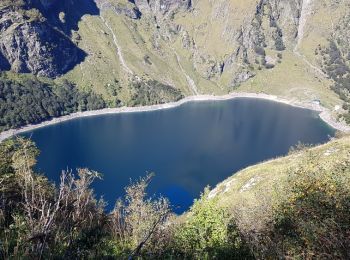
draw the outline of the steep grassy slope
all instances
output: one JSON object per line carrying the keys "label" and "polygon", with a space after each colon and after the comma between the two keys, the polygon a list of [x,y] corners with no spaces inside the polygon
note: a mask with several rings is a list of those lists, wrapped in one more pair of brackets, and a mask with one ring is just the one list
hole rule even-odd
{"label": "steep grassy slope", "polygon": [[240,214],[243,227],[249,230],[254,230],[258,232],[260,227],[266,225],[274,205],[283,199],[284,192],[287,188],[288,180],[293,171],[297,170],[311,163],[320,169],[324,169],[334,173],[334,177],[350,179],[348,175],[342,176],[337,176],[341,173],[334,171],[336,165],[342,164],[346,166],[350,159],[350,136],[334,140],[326,144],[312,148],[305,148],[300,151],[294,151],[288,156],[272,160],[253,166],[247,168],[237,173],[223,182],[217,185],[217,187],[210,192],[209,197],[216,197],[219,205],[229,208],[232,211]]}
{"label": "steep grassy slope", "polygon": [[124,104],[131,105],[135,82],[146,82],[150,80],[155,80],[171,86],[175,86],[187,95],[193,94],[187,85],[186,80],[177,64],[176,57],[168,50],[166,56],[161,59],[150,50],[148,48],[142,37],[141,33],[143,29],[141,24],[134,24],[130,27],[131,20],[127,21],[129,25],[124,21],[128,18],[116,15],[110,11],[106,11],[101,14],[101,18],[95,17],[89,17],[84,21],[80,23],[80,28],[79,33],[82,39],[78,44],[83,49],[89,53],[87,59],[73,70],[66,77],[82,86],[93,89],[97,92],[104,94],[106,98],[111,97],[111,91],[117,92],[118,97]]}
{"label": "steep grassy slope", "polygon": [[[231,224],[236,227],[241,237],[248,245],[255,258],[260,259],[274,259],[278,258],[305,259],[315,258],[320,259],[347,259],[349,255],[350,242],[349,235],[350,161],[350,137],[347,136],[314,148],[305,148],[292,151],[289,156],[273,160],[247,168],[237,173],[220,184],[213,190],[205,195],[206,199],[201,199],[202,209],[209,206],[224,209],[227,214],[231,216]],[[191,210],[185,221],[192,221],[200,216]],[[230,225],[227,226],[228,233]]]}
{"label": "steep grassy slope", "polygon": [[174,11],[171,15],[164,15],[158,10],[142,14],[141,19],[132,19],[128,16],[116,13],[113,9],[104,7],[103,3],[121,5],[124,1],[100,1],[101,16],[84,16],[79,25],[78,35],[81,40],[77,41],[78,46],[90,55],[70,73],[66,77],[82,86],[95,89],[99,93],[104,94],[106,98],[111,97],[109,88],[118,91],[118,97],[127,104],[131,102],[133,82],[139,80],[143,81],[153,79],[178,89],[186,96],[201,93],[223,94],[233,91],[263,92],[310,102],[315,99],[320,99],[325,106],[331,108],[342,103],[330,88],[333,81],[321,72],[322,63],[314,52],[320,46],[326,48],[329,44],[328,39],[332,35],[334,24],[338,24],[349,8],[347,3],[330,1],[258,1],[234,1],[230,0],[206,1],[193,1],[190,9]]}

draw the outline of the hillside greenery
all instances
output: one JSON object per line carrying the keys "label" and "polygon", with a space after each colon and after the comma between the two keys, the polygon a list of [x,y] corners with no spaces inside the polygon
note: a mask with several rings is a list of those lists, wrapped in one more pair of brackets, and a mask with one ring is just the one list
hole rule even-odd
{"label": "hillside greenery", "polygon": [[62,171],[61,182],[55,185],[34,170],[39,152],[31,140],[19,138],[6,141],[0,144],[0,258],[71,259],[127,259],[274,259],[278,258],[309,259],[348,259],[350,250],[350,224],[349,220],[350,208],[350,137],[344,137],[319,147],[311,148],[294,149],[289,156],[251,167],[236,174],[212,190],[206,189],[186,214],[179,216],[172,213],[170,203],[166,198],[149,196],[146,190],[153,176],[149,175],[134,181],[125,189],[125,196],[116,200],[114,210],[106,212],[104,200],[95,196],[92,187],[94,181],[101,181],[102,176],[98,173],[87,169],[78,169],[76,173],[69,171]]}
{"label": "hillside greenery", "polygon": [[23,76],[21,78],[8,76],[3,73],[0,77],[0,131],[6,130],[12,128],[17,128],[29,124],[35,124],[52,118],[61,116],[80,111],[92,110],[104,108],[106,105],[102,97],[91,92],[87,92],[79,91],[74,85],[67,81],[57,84],[51,81],[43,81],[35,77]]}
{"label": "hillside greenery", "polygon": [[137,81],[133,82],[131,88],[134,92],[131,98],[130,105],[134,106],[141,105],[146,105],[161,104],[173,101],[178,101],[184,97],[180,90],[177,89],[170,86],[154,80],[148,81]]}
{"label": "hillside greenery", "polygon": [[[340,98],[344,101],[343,108],[345,112],[340,116],[350,125],[350,48],[348,51],[348,42],[342,38],[344,34],[348,34],[347,25],[339,25],[335,33],[340,35],[333,36],[335,39],[329,40],[329,46],[323,50],[320,46],[317,50],[316,48],[316,54],[320,53],[322,58],[323,64],[323,69],[327,74],[333,81],[332,88],[333,91],[338,94]],[[344,23],[350,21],[350,16],[345,19]]]}

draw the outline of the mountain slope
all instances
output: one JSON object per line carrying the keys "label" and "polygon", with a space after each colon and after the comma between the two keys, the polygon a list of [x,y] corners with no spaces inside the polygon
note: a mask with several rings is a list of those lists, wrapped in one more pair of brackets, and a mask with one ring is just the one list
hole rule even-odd
{"label": "mountain slope", "polygon": [[[278,189],[285,188],[286,180],[292,169],[296,169],[301,166],[310,157],[314,158],[313,164],[317,165],[322,168],[330,169],[335,165],[339,163],[344,162],[350,159],[350,137],[346,136],[331,141],[325,144],[311,148],[306,146],[291,151],[288,156],[274,159],[249,167],[238,172],[223,182],[219,184],[210,192],[209,197],[214,198],[218,198],[218,203],[226,206],[230,208],[240,207],[242,206],[247,209],[251,206],[255,206],[260,205],[265,202],[261,198],[269,198]],[[244,200],[248,204],[244,205],[240,203]]]}
{"label": "mountain slope", "polygon": [[10,69],[14,72],[21,73],[31,73],[39,76],[52,77],[56,77],[65,73],[72,69],[75,64],[83,60],[85,53],[75,45],[65,33],[51,23],[49,19],[45,17],[45,13],[36,8],[37,4],[17,0],[15,1],[5,1],[0,4],[0,31],[1,35],[0,42],[0,70],[6,70]]}
{"label": "mountain slope", "polygon": [[300,150],[295,150],[288,156],[276,159],[249,167],[237,173],[220,184],[208,194],[209,199],[214,201],[216,206],[223,207],[233,215],[240,233],[257,254],[258,259],[274,258],[278,255],[285,257],[297,258],[301,256],[305,258],[336,258],[343,259],[348,257],[350,242],[349,237],[348,212],[348,208],[350,176],[350,137],[347,136],[317,147],[311,148],[305,147]]}
{"label": "mountain slope", "polygon": [[339,98],[339,92],[348,97],[347,83],[341,87],[341,91],[333,91],[336,79],[327,66],[331,62],[327,61],[327,50],[332,46],[330,40],[335,37],[339,38],[336,45],[343,55],[344,64],[348,64],[347,47],[350,39],[341,36],[347,33],[346,18],[350,13],[349,3],[345,1],[283,0],[213,0],[192,1],[140,0],[136,1],[118,0],[87,0],[42,1],[18,0],[2,3],[0,55],[0,69],[18,72],[30,72],[36,75],[68,80],[76,84],[80,89],[91,90],[102,95],[110,106],[162,103],[176,100],[180,96],[203,94],[214,94],[219,95],[234,91],[268,93],[308,103],[318,100],[332,110],[337,107],[335,114],[343,113],[342,105],[349,102],[348,98]]}

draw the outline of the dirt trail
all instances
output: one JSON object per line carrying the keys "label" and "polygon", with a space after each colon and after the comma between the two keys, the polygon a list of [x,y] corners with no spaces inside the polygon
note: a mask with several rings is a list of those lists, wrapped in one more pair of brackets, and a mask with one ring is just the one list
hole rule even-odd
{"label": "dirt trail", "polygon": [[297,43],[294,49],[294,53],[298,56],[314,71],[318,74],[323,77],[327,77],[327,75],[319,68],[306,59],[306,57],[299,52],[299,48],[301,44],[304,37],[306,24],[309,17],[312,13],[313,9],[313,0],[303,0],[303,1],[299,23],[298,30]]}
{"label": "dirt trail", "polygon": [[297,43],[294,49],[294,52],[297,52],[302,41],[304,37],[304,31],[308,17],[312,12],[312,0],[303,0],[300,17],[299,20],[298,32],[297,39]]}
{"label": "dirt trail", "polygon": [[112,35],[113,39],[113,42],[117,50],[117,54],[120,62],[124,70],[128,73],[133,75],[134,74],[132,70],[130,69],[126,63],[122,53],[122,49],[118,43],[117,37],[116,36],[113,30],[110,26],[106,20],[103,16],[100,16],[104,24],[108,29]]}
{"label": "dirt trail", "polygon": [[176,51],[174,49],[174,52],[176,56],[177,62],[182,72],[185,76],[191,91],[193,95],[199,95],[198,89],[193,79],[187,74],[185,70],[182,66],[180,60],[180,58]]}

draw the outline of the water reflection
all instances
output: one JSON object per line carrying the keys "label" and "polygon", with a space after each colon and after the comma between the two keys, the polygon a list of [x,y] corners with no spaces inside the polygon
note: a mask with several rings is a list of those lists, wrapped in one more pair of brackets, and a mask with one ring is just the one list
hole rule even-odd
{"label": "water reflection", "polygon": [[99,195],[103,195],[112,208],[117,197],[123,195],[123,189],[129,182],[130,178],[135,179],[149,171],[157,173],[150,188],[150,193],[160,193],[169,197],[173,204],[180,206],[178,212],[185,211],[207,184],[213,186],[242,168],[270,158],[286,154],[291,146],[299,142],[315,144],[324,142],[335,132],[321,121],[314,112],[267,101],[247,99],[237,99],[226,101],[189,103],[175,109],[151,112],[101,116],[76,120],[36,130],[30,134],[42,152],[39,159],[39,168],[53,180],[57,180],[61,169],[85,167],[104,173],[104,180],[96,183],[94,187]]}

